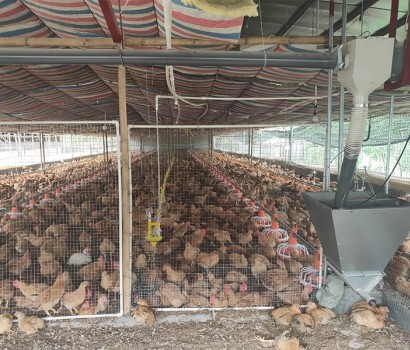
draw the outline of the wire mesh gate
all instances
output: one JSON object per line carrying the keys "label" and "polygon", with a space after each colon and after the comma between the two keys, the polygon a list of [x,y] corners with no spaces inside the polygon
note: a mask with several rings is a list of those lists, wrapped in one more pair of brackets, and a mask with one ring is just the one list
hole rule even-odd
{"label": "wire mesh gate", "polygon": [[146,155],[132,163],[131,177],[132,184],[133,238],[132,252],[133,262],[132,270],[137,281],[133,285],[132,296],[134,305],[140,299],[146,299],[154,307],[173,308],[263,307],[285,303],[306,303],[320,279],[319,258],[308,243],[297,236],[292,229],[293,218],[299,220],[300,232],[304,232],[309,220],[300,212],[284,223],[288,208],[298,196],[297,185],[281,189],[289,180],[288,175],[275,173],[247,160],[239,162],[225,155],[213,153],[213,136],[227,132],[217,127],[212,128],[188,127],[151,129],[130,126],[130,142],[131,156],[142,149]]}
{"label": "wire mesh gate", "polygon": [[118,122],[93,123],[69,122],[41,123],[14,123],[0,124],[0,152],[1,164],[0,187],[2,218],[0,239],[1,281],[0,289],[3,309],[9,312],[20,311],[50,318],[84,317],[96,317],[102,315],[118,315],[122,313],[121,214],[119,147]]}

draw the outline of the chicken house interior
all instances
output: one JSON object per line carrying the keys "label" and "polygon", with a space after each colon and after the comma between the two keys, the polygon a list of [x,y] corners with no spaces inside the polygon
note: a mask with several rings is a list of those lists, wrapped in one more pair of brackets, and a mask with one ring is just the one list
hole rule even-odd
{"label": "chicken house interior", "polygon": [[270,339],[255,333],[257,346],[279,349],[317,349],[307,335],[349,314],[348,324],[378,331],[391,323],[405,330],[403,338],[410,341],[410,187],[410,51],[408,25],[410,2],[394,0],[254,1],[166,0],[70,0],[64,4],[46,0],[5,0],[0,19],[0,334],[11,334],[14,320],[20,333],[31,335],[48,328],[47,322],[131,317],[137,325],[154,327],[162,315],[180,313],[251,311],[267,315],[278,330]]}

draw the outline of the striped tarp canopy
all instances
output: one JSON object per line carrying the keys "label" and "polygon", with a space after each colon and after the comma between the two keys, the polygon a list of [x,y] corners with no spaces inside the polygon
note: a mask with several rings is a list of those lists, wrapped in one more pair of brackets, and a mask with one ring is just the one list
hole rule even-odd
{"label": "striped tarp canopy", "polygon": [[[116,66],[42,65],[0,66],[0,121],[61,120],[95,120],[118,119],[118,75]],[[318,96],[326,95],[328,83],[327,72],[319,69],[289,69],[266,67],[193,67],[173,66],[176,91],[180,96],[199,97],[246,98],[271,97],[278,98],[289,97],[314,97],[316,85]],[[15,38],[109,38],[111,34],[98,0],[1,0],[0,5],[0,37]],[[159,123],[174,123],[177,119],[181,123],[191,124],[200,123],[228,123],[232,124],[257,123],[282,123],[311,120],[314,101],[282,100],[258,101],[191,101],[194,105],[181,101],[176,105],[174,99],[159,98],[158,107]],[[195,48],[195,50],[237,50],[235,45],[241,35],[245,17],[230,17],[229,13],[218,15],[208,13],[192,6],[185,5],[182,0],[172,0],[172,18],[171,33],[173,38],[210,39],[224,40],[225,44]],[[159,66],[144,67],[138,66],[126,66],[126,74],[128,115],[130,123],[156,123],[156,96],[170,96],[166,81],[165,67]],[[115,18],[123,35],[129,37],[165,37],[163,0],[111,0]],[[272,46],[243,47],[247,50],[261,50],[281,52],[303,51],[312,47]],[[326,116],[327,99],[319,99],[317,103],[317,113],[323,120]],[[173,46],[173,50],[191,50],[192,47]],[[339,88],[335,75],[333,79],[335,94]],[[333,101],[335,111],[339,108],[336,96]],[[149,49],[165,49],[160,47],[149,47]],[[339,116],[335,112],[333,118]]]}

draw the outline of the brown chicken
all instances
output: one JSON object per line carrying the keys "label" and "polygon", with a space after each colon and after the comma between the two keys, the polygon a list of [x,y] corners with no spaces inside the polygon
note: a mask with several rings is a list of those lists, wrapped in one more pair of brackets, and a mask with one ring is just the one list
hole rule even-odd
{"label": "brown chicken", "polygon": [[298,304],[293,304],[290,306],[284,306],[279,308],[272,311],[271,315],[273,319],[277,324],[289,326],[292,321],[294,316],[298,314],[301,314],[300,305]]}
{"label": "brown chicken", "polygon": [[228,273],[225,277],[225,281],[230,283],[235,282],[240,283],[244,283],[248,282],[248,276],[238,271],[234,271],[234,270],[229,272]]}
{"label": "brown chicken", "polygon": [[199,253],[201,252],[199,248],[197,247],[192,246],[191,243],[187,242],[186,241],[185,248],[185,249],[183,253],[184,258],[188,261],[186,262],[193,264],[196,260]]}
{"label": "brown chicken", "polygon": [[178,224],[174,224],[172,232],[170,234],[170,238],[183,238],[186,233],[187,233],[191,223],[189,221],[182,223]]}
{"label": "brown chicken", "polygon": [[111,260],[112,256],[116,251],[116,245],[110,240],[106,238],[104,238],[99,247],[99,249],[100,253],[104,256],[105,260]]}
{"label": "brown chicken", "polygon": [[3,303],[4,300],[5,302],[5,308],[9,307],[9,303],[12,298],[13,298],[14,294],[13,281],[8,279],[0,281],[0,308],[2,307]]}
{"label": "brown chicken", "polygon": [[218,308],[224,308],[229,306],[229,304],[227,296],[223,292],[219,293],[217,292],[219,291],[214,291],[210,296],[209,302],[210,302],[211,307]]}
{"label": "brown chicken", "polygon": [[272,269],[265,272],[267,273],[263,273],[258,277],[264,287],[270,291],[279,292],[289,287],[294,281],[298,280],[299,276],[288,276],[287,272],[281,269]]}
{"label": "brown chicken", "polygon": [[117,295],[120,291],[120,272],[115,270],[111,272],[104,271],[102,272],[101,277],[100,286],[109,293],[114,293],[114,301],[115,299],[116,301]]}
{"label": "brown chicken", "polygon": [[43,283],[35,283],[29,284],[22,281],[14,280],[12,285],[16,288],[20,289],[21,293],[26,297],[32,301],[36,301],[36,300],[38,296],[41,291],[47,288],[49,288],[49,286]]}
{"label": "brown chicken", "polygon": [[108,304],[108,300],[107,296],[103,294],[103,295],[99,296],[96,305],[91,305],[88,299],[82,305],[78,313],[80,315],[94,315],[106,310]]}
{"label": "brown chicken", "polygon": [[18,326],[19,330],[26,334],[32,334],[36,333],[39,329],[43,329],[45,324],[44,320],[36,316],[32,316],[28,317],[24,313],[16,311],[14,315],[15,315],[18,321]]}
{"label": "brown chicken", "polygon": [[249,246],[253,239],[253,231],[251,230],[246,231],[248,232],[240,233],[238,235],[238,240],[239,244],[243,245],[244,246]]}
{"label": "brown chicken", "polygon": [[214,229],[213,232],[213,236],[217,242],[218,242],[221,244],[225,244],[225,242],[233,243],[232,242],[231,237],[229,232],[224,230]]}
{"label": "brown chicken", "polygon": [[332,319],[336,317],[336,315],[333,311],[329,309],[324,307],[320,307],[318,308],[317,304],[311,301],[307,303],[307,305],[306,314],[310,315],[314,320],[315,321],[315,325],[322,324],[328,324]]}
{"label": "brown chicken", "polygon": [[135,311],[133,313],[133,317],[137,323],[137,324],[148,325],[153,325],[155,322],[155,313],[153,309],[149,306],[148,302],[142,299],[139,299],[137,303]]}
{"label": "brown chicken", "polygon": [[263,247],[268,247],[273,248],[276,246],[277,240],[276,236],[272,234],[267,234],[259,232],[257,235],[259,245],[260,245]]}
{"label": "brown chicken", "polygon": [[284,331],[281,335],[277,336],[275,339],[264,339],[258,336],[255,338],[261,343],[262,347],[267,347],[265,348],[271,347],[271,348],[275,347],[276,350],[305,350],[305,347],[300,344],[300,340],[297,338],[293,336],[289,336],[288,338],[287,334],[291,331]]}
{"label": "brown chicken", "polygon": [[184,236],[185,242],[189,242],[193,247],[197,247],[203,243],[206,233],[205,229],[200,229],[202,230],[196,230],[194,233]]}
{"label": "brown chicken", "polygon": [[31,259],[29,251],[27,250],[22,257],[15,258],[10,260],[7,264],[7,268],[10,274],[12,274],[16,276],[19,276],[26,270],[31,266]]}
{"label": "brown chicken", "polygon": [[38,296],[35,303],[39,306],[37,311],[43,310],[47,315],[51,317],[50,310],[55,313],[54,306],[58,304],[60,300],[63,296],[65,292],[65,286],[67,282],[70,278],[68,272],[63,272],[58,275],[53,285],[41,291]]}
{"label": "brown chicken", "polygon": [[288,335],[289,331],[285,331],[280,335],[275,338],[275,345],[277,350],[303,350],[306,348],[300,344],[300,340],[294,336],[289,336],[288,338],[287,333]]}
{"label": "brown chicken", "polygon": [[35,301],[33,301],[30,299],[24,296],[15,296],[13,299],[15,303],[18,308],[33,309],[37,309],[38,306]]}
{"label": "brown chicken", "polygon": [[369,328],[378,329],[380,329],[384,327],[385,321],[385,315],[381,314],[377,314],[370,310],[365,308],[356,308],[356,309],[352,311],[351,316],[352,320],[356,323],[360,325],[363,325]]}
{"label": "brown chicken", "polygon": [[405,277],[401,276],[396,279],[395,286],[398,291],[402,293],[408,297],[410,297],[410,281],[406,281]]}
{"label": "brown chicken", "polygon": [[259,254],[253,254],[250,258],[249,260],[251,264],[251,271],[254,277],[258,279],[259,275],[260,275],[267,272],[268,268],[270,268],[271,264],[269,260],[264,256]]}
{"label": "brown chicken", "polygon": [[40,263],[40,273],[42,276],[49,277],[54,277],[60,272],[61,268],[61,267],[58,261],[56,260],[51,260],[51,261]]}
{"label": "brown chicken", "polygon": [[0,334],[9,333],[11,333],[13,322],[13,316],[10,314],[6,313],[0,315]]}
{"label": "brown chicken", "polygon": [[186,277],[186,274],[182,271],[175,270],[168,264],[164,264],[163,267],[163,271],[167,272],[166,273],[166,278],[168,282],[176,284],[182,284]]}
{"label": "brown chicken", "polygon": [[208,253],[202,252],[198,254],[197,259],[197,265],[207,270],[217,265],[219,261],[219,255],[218,251],[214,251],[210,253]]}
{"label": "brown chicken", "polygon": [[138,270],[142,270],[147,268],[148,264],[146,255],[142,253],[140,254],[139,254],[135,260],[134,264],[134,268]]}
{"label": "brown chicken", "polygon": [[299,314],[294,316],[291,323],[292,327],[293,328],[297,330],[298,332],[303,333],[310,331],[311,329],[315,327],[315,322],[311,315],[305,314]]}
{"label": "brown chicken", "polygon": [[181,241],[180,240],[176,238],[173,238],[168,241],[158,243],[156,249],[157,253],[165,255],[169,255],[180,247],[181,243]]}
{"label": "brown chicken", "polygon": [[367,309],[375,313],[375,314],[379,314],[385,316],[388,314],[389,310],[387,306],[373,306],[369,305],[367,301],[363,300],[359,300],[359,301],[354,303],[351,308],[352,310],[353,311],[357,309]]}
{"label": "brown chicken", "polygon": [[190,308],[197,308],[197,307],[201,308],[206,307],[210,307],[210,303],[207,297],[203,295],[195,294],[190,294],[187,299],[186,306]]}
{"label": "brown chicken", "polygon": [[171,283],[165,283],[160,289],[161,304],[165,306],[180,307],[186,303],[187,299],[187,298],[186,294],[181,291],[180,287],[175,284]]}
{"label": "brown chicken", "polygon": [[80,285],[75,291],[71,292],[66,292],[61,299],[60,303],[68,310],[69,310],[72,315],[73,313],[73,309],[77,314],[78,312],[77,308],[85,301],[86,295],[86,289],[88,285],[88,281],[83,281]]}
{"label": "brown chicken", "polygon": [[231,265],[236,268],[247,268],[248,266],[248,262],[246,258],[243,254],[232,253],[228,255],[228,258]]}
{"label": "brown chicken", "polygon": [[105,259],[103,255],[99,256],[98,261],[90,263],[83,267],[78,271],[78,275],[82,278],[83,281],[88,281],[90,282],[99,280],[101,275],[105,268]]}

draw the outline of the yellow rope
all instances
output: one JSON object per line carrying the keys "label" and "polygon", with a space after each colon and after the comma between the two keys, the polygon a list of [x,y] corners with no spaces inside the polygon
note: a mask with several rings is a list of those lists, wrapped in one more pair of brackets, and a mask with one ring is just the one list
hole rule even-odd
{"label": "yellow rope", "polygon": [[[167,181],[174,163],[175,157],[173,156],[171,163],[167,170],[164,178],[162,187],[161,188],[161,202],[159,207],[159,211],[161,209],[163,204],[164,204],[165,200],[165,192]],[[159,216],[160,218],[160,215]]]}

